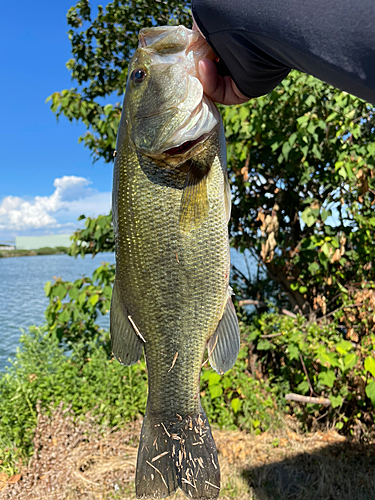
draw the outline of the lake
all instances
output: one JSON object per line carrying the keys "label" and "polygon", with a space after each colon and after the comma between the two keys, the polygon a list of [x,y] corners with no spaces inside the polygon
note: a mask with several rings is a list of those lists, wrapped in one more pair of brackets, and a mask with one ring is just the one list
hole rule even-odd
{"label": "lake", "polygon": [[[73,281],[85,275],[91,276],[94,270],[103,262],[114,263],[114,253],[100,253],[93,258],[87,255],[83,260],[80,256],[76,259],[65,254],[55,255],[6,258],[0,259],[0,369],[1,372],[7,363],[7,359],[15,355],[22,329],[27,330],[30,325],[35,325],[39,326],[45,324],[44,312],[49,302],[44,292],[44,286],[47,281],[52,281],[54,276],[69,281]],[[246,266],[242,255],[231,248],[232,262],[246,274]],[[102,327],[109,328],[109,315],[103,316],[99,315],[98,322]]]}

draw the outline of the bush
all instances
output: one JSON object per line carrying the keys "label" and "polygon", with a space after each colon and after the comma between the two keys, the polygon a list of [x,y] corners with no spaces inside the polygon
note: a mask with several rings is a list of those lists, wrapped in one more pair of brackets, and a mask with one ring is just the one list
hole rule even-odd
{"label": "bush", "polygon": [[111,352],[108,333],[99,327],[96,321],[99,314],[106,315],[109,311],[115,272],[114,265],[104,263],[96,269],[91,277],[84,277],[73,282],[65,281],[58,277],[53,283],[47,282],[45,286],[45,292],[50,301],[45,313],[50,333],[56,335],[59,341],[64,341],[70,346],[74,346],[76,342],[92,339],[99,335],[106,340],[105,347],[109,356]]}
{"label": "bush", "polygon": [[308,322],[301,316],[294,318],[267,312],[247,327],[247,337],[249,342],[253,344],[253,358],[258,370],[258,376],[270,379],[271,385],[284,385],[284,391],[293,392],[300,394],[328,398],[332,404],[327,408],[320,405],[291,403],[290,411],[296,413],[309,428],[319,420],[335,427],[343,433],[359,436],[375,430],[374,408],[375,404],[375,335],[369,331],[358,343],[344,339],[344,331],[339,329],[336,320],[329,323]]}
{"label": "bush", "polygon": [[[124,424],[144,414],[147,395],[147,377],[144,359],[129,367],[123,366],[109,356],[100,336],[89,340],[78,339],[69,353],[55,335],[50,333],[46,327],[42,328],[31,327],[29,332],[21,337],[21,347],[12,363],[0,377],[0,456],[2,461],[0,469],[14,473],[23,461],[33,454],[33,436],[36,425],[38,400],[44,413],[50,413],[52,408],[62,403],[70,405],[77,418],[84,418],[90,412],[103,427]],[[279,421],[275,399],[276,389],[270,390],[264,382],[254,380],[246,370],[247,349],[243,348],[235,367],[222,377],[206,366],[202,374],[201,391],[203,404],[211,423],[227,428],[243,428],[258,433]]]}
{"label": "bush", "polygon": [[1,468],[8,470],[15,464],[31,455],[33,435],[36,424],[36,402],[41,401],[43,411],[48,412],[52,402],[56,406],[62,402],[71,406],[75,414],[82,419],[89,411],[103,425],[116,426],[135,419],[144,412],[147,392],[147,380],[145,364],[143,360],[130,367],[123,366],[108,357],[106,350],[98,339],[77,342],[69,354],[64,349],[55,335],[51,336],[46,328],[31,327],[29,332],[21,337],[21,347],[10,367],[6,368],[5,373],[0,374],[0,456],[2,461]]}

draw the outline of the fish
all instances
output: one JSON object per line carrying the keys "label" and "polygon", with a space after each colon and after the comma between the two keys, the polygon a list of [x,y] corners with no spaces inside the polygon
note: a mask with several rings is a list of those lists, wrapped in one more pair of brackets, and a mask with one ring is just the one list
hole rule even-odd
{"label": "fish", "polygon": [[114,170],[112,209],[115,240],[116,270],[110,313],[110,327],[112,351],[116,359],[124,365],[136,364],[144,350],[148,374],[148,396],[138,450],[135,485],[137,498],[164,498],[180,488],[189,499],[217,499],[220,489],[220,471],[216,448],[209,423],[200,401],[200,375],[206,349],[212,366],[219,374],[228,371],[236,361],[240,345],[239,327],[229,285],[230,261],[228,230],[231,203],[226,161],[226,149],[223,125],[217,108],[204,94],[198,75],[198,62],[204,57],[214,57],[212,50],[201,35],[183,26],[143,28],[139,34],[139,45],[130,62],[122,114],[118,132]]}

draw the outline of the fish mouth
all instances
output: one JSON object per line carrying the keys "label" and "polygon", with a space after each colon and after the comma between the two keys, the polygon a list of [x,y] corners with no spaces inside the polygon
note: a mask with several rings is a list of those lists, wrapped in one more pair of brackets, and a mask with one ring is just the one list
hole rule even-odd
{"label": "fish mouth", "polygon": [[174,156],[184,154],[192,149],[195,145],[204,140],[207,136],[207,134],[203,134],[203,135],[198,138],[198,139],[191,141],[187,141],[178,146],[169,149],[164,151],[163,153],[169,156]]}

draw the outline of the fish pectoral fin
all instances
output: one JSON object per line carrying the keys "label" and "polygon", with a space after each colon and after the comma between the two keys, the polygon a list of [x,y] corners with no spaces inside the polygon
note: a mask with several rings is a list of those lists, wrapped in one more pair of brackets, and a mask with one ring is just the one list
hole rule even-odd
{"label": "fish pectoral fin", "polygon": [[229,223],[230,218],[231,214],[231,190],[227,173],[225,171],[224,176],[224,194],[225,210],[227,222]]}
{"label": "fish pectoral fin", "polygon": [[143,342],[136,332],[132,324],[129,319],[128,313],[125,304],[122,303],[119,288],[115,281],[113,289],[110,312],[110,325],[111,345],[112,351],[116,359],[123,365],[130,365],[135,363],[140,359],[142,352]]}
{"label": "fish pectoral fin", "polygon": [[236,312],[231,298],[229,297],[226,304],[223,315],[217,327],[215,332],[209,340],[207,345],[210,363],[213,369],[220,374],[227,372],[234,364],[238,355],[240,347],[240,335],[238,322]]}
{"label": "fish pectoral fin", "polygon": [[179,220],[180,228],[183,231],[188,232],[197,227],[201,226],[204,220],[207,218],[209,210],[209,205],[207,193],[207,171],[202,170],[192,163],[187,174],[180,205],[180,216]]}

